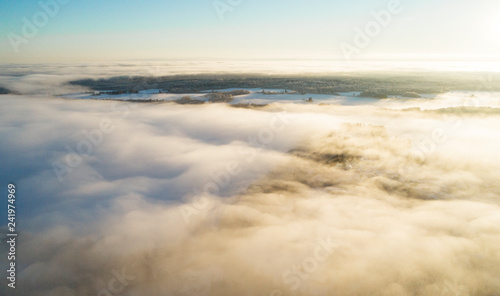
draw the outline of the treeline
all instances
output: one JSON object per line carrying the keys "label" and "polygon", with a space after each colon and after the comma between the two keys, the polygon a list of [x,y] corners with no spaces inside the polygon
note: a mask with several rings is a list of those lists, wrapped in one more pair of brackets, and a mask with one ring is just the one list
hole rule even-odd
{"label": "treeline", "polygon": [[88,87],[94,90],[106,90],[125,91],[152,89],[161,89],[166,90],[170,93],[193,93],[210,90],[214,91],[231,88],[286,89],[297,93],[324,94],[336,95],[341,92],[351,92],[360,91],[367,96],[378,97],[385,97],[389,95],[415,97],[419,94],[440,93],[450,90],[477,90],[500,91],[500,74],[497,80],[493,79],[487,84],[478,83],[477,74],[444,74],[435,73],[426,75],[412,74],[399,75],[383,74],[351,74],[351,76],[282,76],[236,75],[202,75],[180,76],[150,77],[116,77],[105,79],[87,79],[72,81],[70,84]]}
{"label": "treeline", "polygon": [[1,87],[0,88],[0,95],[8,94],[11,93],[9,89]]}

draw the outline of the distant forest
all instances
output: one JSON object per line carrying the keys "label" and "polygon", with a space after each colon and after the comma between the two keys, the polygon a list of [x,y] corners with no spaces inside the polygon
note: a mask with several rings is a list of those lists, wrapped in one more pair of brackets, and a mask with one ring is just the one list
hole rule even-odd
{"label": "distant forest", "polygon": [[0,87],[0,95],[3,94],[7,94],[11,93],[10,90],[2,87]]}
{"label": "distant forest", "polygon": [[222,74],[208,75],[172,76],[154,77],[116,77],[104,79],[83,79],[70,82],[70,84],[86,87],[96,91],[105,90],[111,90],[127,92],[135,92],[148,89],[161,89],[170,93],[194,93],[202,91],[218,90],[230,88],[247,88],[280,89],[301,93],[318,94],[330,94],[334,95],[340,92],[361,92],[363,96],[381,98],[391,95],[406,96],[413,96],[420,94],[442,93],[452,90],[485,91],[500,91],[500,74],[456,73],[413,73],[403,74],[372,73],[364,74],[348,74],[333,76],[277,76],[253,75],[249,74],[231,75]]}

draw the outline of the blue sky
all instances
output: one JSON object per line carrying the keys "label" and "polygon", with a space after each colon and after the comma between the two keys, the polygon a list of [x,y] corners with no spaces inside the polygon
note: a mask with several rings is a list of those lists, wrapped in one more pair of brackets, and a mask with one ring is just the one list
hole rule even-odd
{"label": "blue sky", "polygon": [[[239,5],[231,5],[231,0],[192,0],[176,1],[154,0],[145,1],[131,0],[66,0],[66,4],[48,0],[35,1],[21,0],[14,1],[0,0],[0,62],[44,62],[99,61],[154,59],[341,59],[346,57],[341,44],[353,46],[357,28],[364,30],[367,23],[375,20],[371,13],[386,10],[391,0],[318,0],[314,1],[282,0],[269,1],[259,0],[242,0]],[[369,40],[369,44],[351,55],[351,59],[389,59],[411,57],[478,57],[489,58],[499,52],[500,21],[496,15],[500,8],[500,2],[493,0],[472,1],[468,0],[417,1],[401,0],[402,13],[391,16],[391,23]],[[33,17],[45,13],[39,3],[57,3],[58,12],[48,18],[46,25],[37,28],[38,32],[33,37],[27,38],[23,35],[24,18],[33,23]],[[232,8],[221,14],[217,12],[214,3]],[[13,36],[24,38],[22,43],[17,39]]]}

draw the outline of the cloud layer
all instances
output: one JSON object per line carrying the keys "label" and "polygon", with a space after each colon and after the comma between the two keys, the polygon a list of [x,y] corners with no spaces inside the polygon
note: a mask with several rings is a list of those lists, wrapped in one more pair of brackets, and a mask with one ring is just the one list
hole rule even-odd
{"label": "cloud layer", "polygon": [[495,295],[500,289],[500,206],[499,160],[500,137],[495,129],[500,123],[499,115],[441,114],[432,112],[393,110],[376,106],[308,106],[288,104],[273,104],[259,110],[239,109],[221,105],[183,106],[170,103],[147,104],[101,101],[77,101],[46,97],[8,95],[1,97],[0,136],[5,140],[0,149],[2,161],[1,180],[15,182],[19,190],[20,245],[17,295],[422,295]]}

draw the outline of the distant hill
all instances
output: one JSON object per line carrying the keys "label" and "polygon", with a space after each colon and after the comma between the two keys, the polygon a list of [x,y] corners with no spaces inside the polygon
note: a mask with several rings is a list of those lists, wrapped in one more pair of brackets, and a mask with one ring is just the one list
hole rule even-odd
{"label": "distant hill", "polygon": [[0,95],[8,94],[12,92],[10,90],[6,88],[0,87]]}

